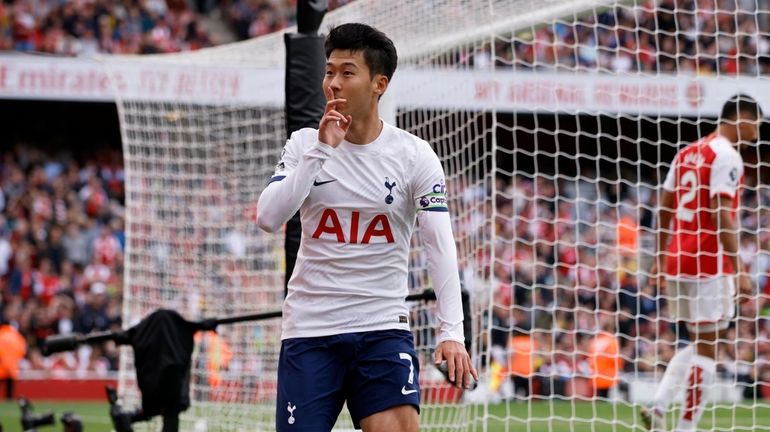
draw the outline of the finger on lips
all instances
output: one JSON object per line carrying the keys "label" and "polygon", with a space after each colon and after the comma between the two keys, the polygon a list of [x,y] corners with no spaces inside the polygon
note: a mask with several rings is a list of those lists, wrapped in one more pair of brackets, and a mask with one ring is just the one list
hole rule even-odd
{"label": "finger on lips", "polygon": [[340,99],[335,99],[331,100],[326,103],[326,108],[327,112],[329,112],[335,109],[337,104],[346,102],[346,99]]}

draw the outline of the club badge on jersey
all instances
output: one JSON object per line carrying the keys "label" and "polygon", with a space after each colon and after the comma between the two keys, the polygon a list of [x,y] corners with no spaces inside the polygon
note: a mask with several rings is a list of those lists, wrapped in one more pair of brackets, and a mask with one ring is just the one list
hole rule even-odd
{"label": "club badge on jersey", "polygon": [[389,205],[393,203],[394,199],[392,193],[393,188],[397,185],[395,181],[391,182],[390,181],[388,177],[387,178],[386,176],[384,186],[388,189],[388,193],[386,197],[385,198],[385,203]]}

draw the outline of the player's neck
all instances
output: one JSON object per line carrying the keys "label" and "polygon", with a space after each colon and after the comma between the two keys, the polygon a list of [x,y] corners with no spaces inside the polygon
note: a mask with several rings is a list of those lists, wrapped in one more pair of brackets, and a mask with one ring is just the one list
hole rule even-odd
{"label": "player's neck", "polygon": [[730,141],[734,146],[737,146],[737,138],[735,135],[734,131],[730,130],[728,126],[721,123],[717,129],[716,133]]}
{"label": "player's neck", "polygon": [[384,126],[379,116],[378,110],[376,108],[369,111],[369,115],[365,118],[355,117],[345,137],[345,140],[353,144],[358,144],[362,145],[371,143],[379,136]]}

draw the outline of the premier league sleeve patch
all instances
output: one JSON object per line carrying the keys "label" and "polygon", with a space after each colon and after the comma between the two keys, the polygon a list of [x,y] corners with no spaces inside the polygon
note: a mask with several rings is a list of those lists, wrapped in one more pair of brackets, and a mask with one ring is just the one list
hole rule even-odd
{"label": "premier league sleeve patch", "polygon": [[447,198],[446,193],[446,187],[443,182],[433,185],[432,192],[418,198],[416,205],[417,211],[429,211],[448,212]]}

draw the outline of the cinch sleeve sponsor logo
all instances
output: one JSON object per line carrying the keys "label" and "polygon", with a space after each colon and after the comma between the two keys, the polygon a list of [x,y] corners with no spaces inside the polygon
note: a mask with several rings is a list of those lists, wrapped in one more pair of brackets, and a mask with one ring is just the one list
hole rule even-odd
{"label": "cinch sleeve sponsor logo", "polygon": [[446,192],[446,185],[442,182],[434,185],[432,189],[432,192],[419,198],[417,209],[419,211],[448,211]]}

